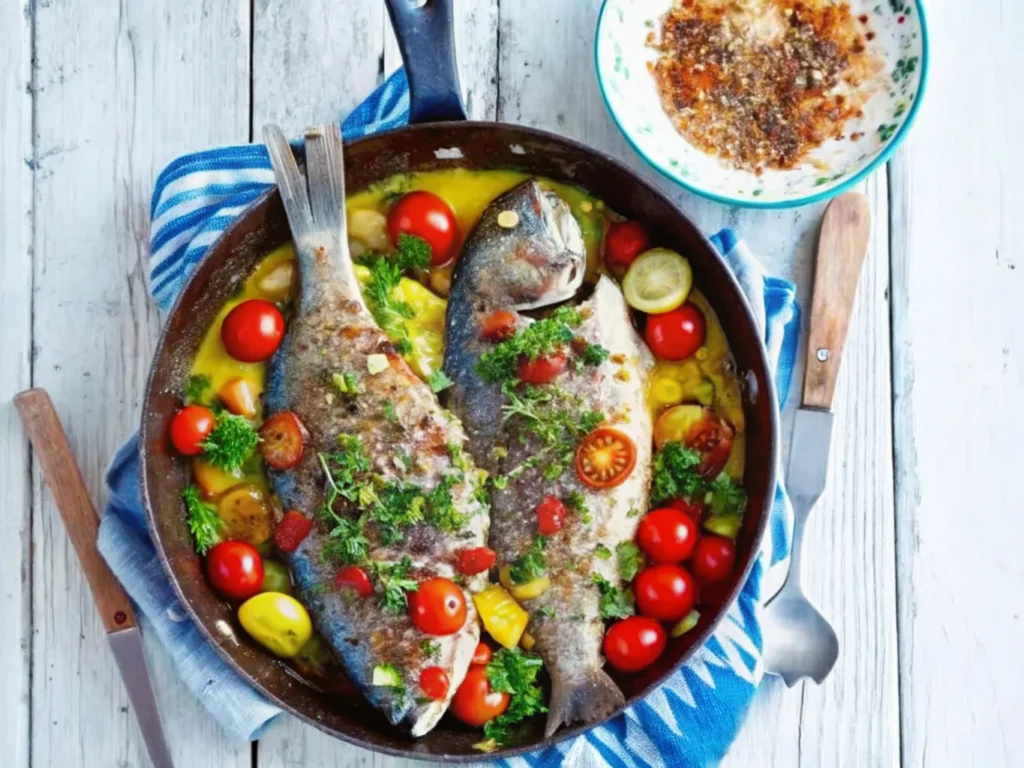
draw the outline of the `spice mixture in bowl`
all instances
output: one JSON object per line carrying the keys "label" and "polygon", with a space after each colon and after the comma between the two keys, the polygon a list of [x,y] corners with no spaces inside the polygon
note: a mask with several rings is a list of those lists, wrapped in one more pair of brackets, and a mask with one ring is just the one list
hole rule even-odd
{"label": "spice mixture in bowl", "polygon": [[798,205],[831,196],[864,177],[889,156],[909,126],[920,99],[926,68],[927,44],[920,8],[902,0],[877,5],[863,0],[663,0],[606,0],[598,25],[596,51],[598,74],[603,94],[617,124],[636,149],[656,168],[695,192],[727,203],[766,207]]}

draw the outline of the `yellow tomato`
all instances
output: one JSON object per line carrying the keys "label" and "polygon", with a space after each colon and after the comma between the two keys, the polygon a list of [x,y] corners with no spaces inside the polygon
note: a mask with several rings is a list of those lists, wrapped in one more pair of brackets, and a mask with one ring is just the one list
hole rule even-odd
{"label": "yellow tomato", "polygon": [[676,406],[664,411],[655,422],[654,433],[655,442],[659,449],[667,442],[683,442],[692,429],[709,415],[709,411],[700,405],[686,404]]}
{"label": "yellow tomato", "polygon": [[252,597],[242,604],[238,610],[238,618],[243,627],[251,637],[279,657],[290,658],[296,656],[312,635],[313,629],[310,617],[303,605],[289,595],[275,592],[265,592]]}
{"label": "yellow tomato", "polygon": [[272,513],[265,501],[264,495],[259,488],[247,485],[229,490],[218,502],[217,511],[222,523],[222,531],[226,539],[244,541],[254,546],[258,546],[270,538],[272,523]]}

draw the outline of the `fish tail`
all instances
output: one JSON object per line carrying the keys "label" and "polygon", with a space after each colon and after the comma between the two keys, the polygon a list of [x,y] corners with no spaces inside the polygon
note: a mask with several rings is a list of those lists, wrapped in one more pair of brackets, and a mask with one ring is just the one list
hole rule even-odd
{"label": "fish tail", "polygon": [[263,134],[279,190],[286,212],[298,256],[301,280],[301,301],[303,310],[315,306],[325,285],[340,282],[350,298],[362,303],[362,298],[348,249],[344,207],[345,193],[342,139],[337,124],[311,126],[305,133],[306,175],[302,175],[289,143],[278,125],[266,125]]}
{"label": "fish tail", "polygon": [[592,722],[604,718],[624,704],[624,696],[614,681],[600,668],[592,668],[580,675],[571,677],[555,676],[552,680],[552,691],[545,731],[545,737],[550,737],[561,725],[576,722]]}

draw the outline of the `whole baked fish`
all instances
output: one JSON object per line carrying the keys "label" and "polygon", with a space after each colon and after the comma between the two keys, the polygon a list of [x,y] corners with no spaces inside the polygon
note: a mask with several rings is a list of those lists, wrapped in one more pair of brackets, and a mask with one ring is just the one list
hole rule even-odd
{"label": "whole baked fish", "polygon": [[[452,578],[458,551],[485,544],[488,519],[477,489],[483,478],[462,450],[466,438],[460,422],[441,407],[431,389],[415,375],[374,320],[362,298],[346,245],[342,148],[336,125],[309,129],[305,138],[308,187],[279,128],[268,126],[264,134],[293,235],[300,277],[300,296],[283,343],[269,365],[266,398],[267,413],[294,412],[308,433],[299,465],[286,471],[270,471],[271,484],[285,506],[315,520],[311,531],[288,559],[301,597],[320,632],[352,680],[391,721],[420,737],[439,721],[465,674],[480,635],[470,590],[479,589],[486,575],[466,579],[462,588],[468,616],[458,633],[430,637],[412,626],[402,593],[433,576]],[[419,672],[430,665],[444,668],[450,683],[446,699],[433,702],[419,690]],[[357,565],[373,578],[374,595],[360,598],[353,589],[338,586],[334,578],[345,565]]]}
{"label": "whole baked fish", "polygon": [[[500,348],[514,349],[515,339],[496,344],[484,338],[484,321],[500,310],[514,313],[516,334],[530,333],[533,321],[518,312],[572,298],[582,282],[585,258],[579,227],[564,201],[531,179],[494,200],[467,241],[454,276],[447,317],[446,374],[455,381],[449,402],[464,423],[476,461],[492,474],[490,546],[498,553],[499,565],[510,568],[502,576],[513,583],[547,578],[551,585],[537,598],[520,600],[530,615],[529,630],[553,682],[545,734],[550,735],[562,724],[600,719],[623,704],[623,694],[602,669],[601,647],[604,629],[600,608],[602,589],[622,588],[615,555],[618,544],[632,540],[641,514],[646,510],[651,464],[652,422],[644,399],[653,358],[632,327],[623,295],[614,281],[602,276],[590,297],[574,310],[558,309],[545,323],[543,336],[568,339],[560,349],[568,358],[565,370],[549,383],[525,388],[505,361],[503,384]],[[582,483],[572,463],[581,439],[600,423],[630,437],[637,451],[634,468],[620,485],[599,490]],[[539,538],[537,508],[548,495],[562,501],[571,509],[558,532]]]}

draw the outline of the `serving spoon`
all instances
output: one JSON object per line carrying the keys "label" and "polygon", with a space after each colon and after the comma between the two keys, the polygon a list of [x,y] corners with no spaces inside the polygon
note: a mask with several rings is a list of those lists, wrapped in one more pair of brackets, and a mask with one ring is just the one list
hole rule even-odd
{"label": "serving spoon", "polygon": [[861,269],[866,255],[870,231],[870,210],[866,196],[851,192],[834,199],[824,214],[817,252],[805,374],[801,407],[796,413],[786,482],[794,512],[793,542],[789,572],[781,590],[767,604],[763,619],[765,670],[782,677],[789,688],[806,676],[821,684],[838,659],[839,643],[834,629],[803,592],[801,582],[804,529],[810,512],[825,489],[833,418],[831,409],[843,346],[847,334]]}

